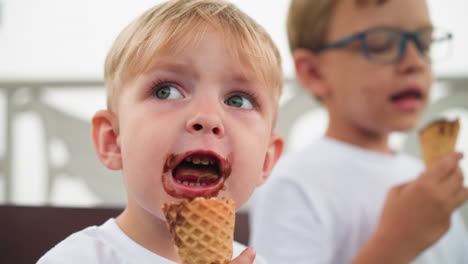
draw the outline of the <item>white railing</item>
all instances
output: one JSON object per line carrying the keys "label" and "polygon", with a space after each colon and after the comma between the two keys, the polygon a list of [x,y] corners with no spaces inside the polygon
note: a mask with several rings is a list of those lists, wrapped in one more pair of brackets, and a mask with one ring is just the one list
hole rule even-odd
{"label": "white railing", "polygon": [[[4,154],[0,154],[0,179],[3,184],[3,202],[8,203],[15,203],[14,191],[23,188],[16,186],[15,180],[16,174],[13,169],[15,162],[27,167],[30,161],[19,160],[15,155],[13,143],[18,132],[14,125],[19,115],[26,112],[34,113],[38,117],[42,130],[41,134],[40,155],[45,161],[45,169],[43,195],[40,203],[53,203],[51,195],[54,188],[54,184],[59,178],[67,176],[80,179],[94,197],[97,204],[110,205],[125,205],[125,195],[120,173],[113,172],[106,169],[100,164],[94,152],[90,136],[90,123],[74,116],[51,105],[45,100],[46,92],[52,90],[94,89],[104,92],[102,81],[96,80],[84,81],[71,80],[67,81],[0,81],[0,91],[5,99],[4,126],[0,125],[0,132],[4,131],[5,138]],[[434,92],[435,96],[421,121],[421,125],[439,116],[453,116],[455,111],[459,116],[461,112],[468,113],[468,77],[438,78]],[[286,80],[277,129],[288,140],[292,134],[292,128],[305,113],[321,107],[314,99],[299,87],[294,80]],[[415,155],[419,155],[416,132],[401,136],[400,145],[403,150]],[[53,157],[53,149],[58,146],[66,151],[67,159],[59,162]],[[468,143],[468,127],[462,128],[460,141]],[[468,144],[463,143],[461,149],[468,153]],[[292,148],[287,140],[287,150]],[[461,122],[468,126],[468,119]]]}

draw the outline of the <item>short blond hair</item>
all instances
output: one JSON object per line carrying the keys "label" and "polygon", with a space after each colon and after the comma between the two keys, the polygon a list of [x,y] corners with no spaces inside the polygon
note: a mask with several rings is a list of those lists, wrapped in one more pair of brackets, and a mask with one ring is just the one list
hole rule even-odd
{"label": "short blond hair", "polygon": [[147,72],[157,60],[157,55],[168,47],[180,51],[197,40],[208,26],[212,26],[222,34],[235,61],[246,63],[247,67],[244,73],[253,72],[265,85],[272,86],[276,99],[280,97],[283,81],[280,54],[267,32],[251,18],[231,3],[221,0],[174,0],[158,5],[144,13],[125,28],[116,39],[106,58],[105,67],[105,79],[107,90],[107,104],[109,109],[115,108],[116,98],[126,82],[139,74]]}
{"label": "short blond hair", "polygon": [[367,6],[370,2],[378,5],[383,4],[388,0],[291,0],[287,20],[287,30],[290,50],[292,51],[303,48],[314,51],[319,49],[325,42],[331,17],[339,1],[355,1],[357,6]]}

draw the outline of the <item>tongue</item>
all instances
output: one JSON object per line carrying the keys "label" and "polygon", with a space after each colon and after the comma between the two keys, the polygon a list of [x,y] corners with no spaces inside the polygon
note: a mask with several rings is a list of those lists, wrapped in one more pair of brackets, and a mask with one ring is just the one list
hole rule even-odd
{"label": "tongue", "polygon": [[199,166],[196,168],[189,166],[179,166],[174,173],[174,177],[179,181],[185,181],[199,183],[204,183],[208,184],[216,182],[218,178],[218,175],[214,169],[208,166]]}

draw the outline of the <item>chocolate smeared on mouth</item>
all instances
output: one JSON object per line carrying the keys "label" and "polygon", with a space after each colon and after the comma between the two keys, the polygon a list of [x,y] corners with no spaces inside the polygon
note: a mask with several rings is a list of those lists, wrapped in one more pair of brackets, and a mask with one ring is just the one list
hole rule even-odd
{"label": "chocolate smeared on mouth", "polygon": [[167,158],[165,165],[164,163],[163,173],[167,173],[171,168],[175,166],[175,162],[176,156],[174,154],[170,154]]}
{"label": "chocolate smeared on mouth", "polygon": [[212,155],[206,154],[195,154],[187,157],[182,161],[173,169],[172,174],[177,183],[189,186],[205,186],[217,183],[221,176],[220,167],[218,158]]}
{"label": "chocolate smeared on mouth", "polygon": [[168,154],[164,165],[161,179],[163,188],[168,195],[178,199],[186,199],[191,200],[197,197],[209,198],[218,196],[219,192],[226,190],[225,182],[230,176],[232,169],[232,164],[233,157],[232,153],[228,154],[226,158],[219,156],[215,152],[200,150],[202,151],[191,151],[179,154]]}

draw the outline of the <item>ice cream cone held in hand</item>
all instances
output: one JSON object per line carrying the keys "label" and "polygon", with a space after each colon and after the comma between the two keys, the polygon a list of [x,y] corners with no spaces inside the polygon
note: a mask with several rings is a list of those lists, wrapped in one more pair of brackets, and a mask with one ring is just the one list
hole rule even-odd
{"label": "ice cream cone held in hand", "polygon": [[232,257],[233,236],[235,221],[235,210],[236,206],[234,201],[230,199],[220,198],[211,198],[207,199],[199,197],[190,201],[184,200],[174,203],[164,203],[163,210],[166,218],[166,222],[173,238],[176,249],[182,264],[209,264],[214,263],[225,264],[229,263]]}
{"label": "ice cream cone held in hand", "polygon": [[438,120],[431,123],[421,130],[419,135],[422,155],[425,163],[427,167],[450,152],[454,152],[458,134],[460,127],[460,123],[458,119],[454,121]]}

